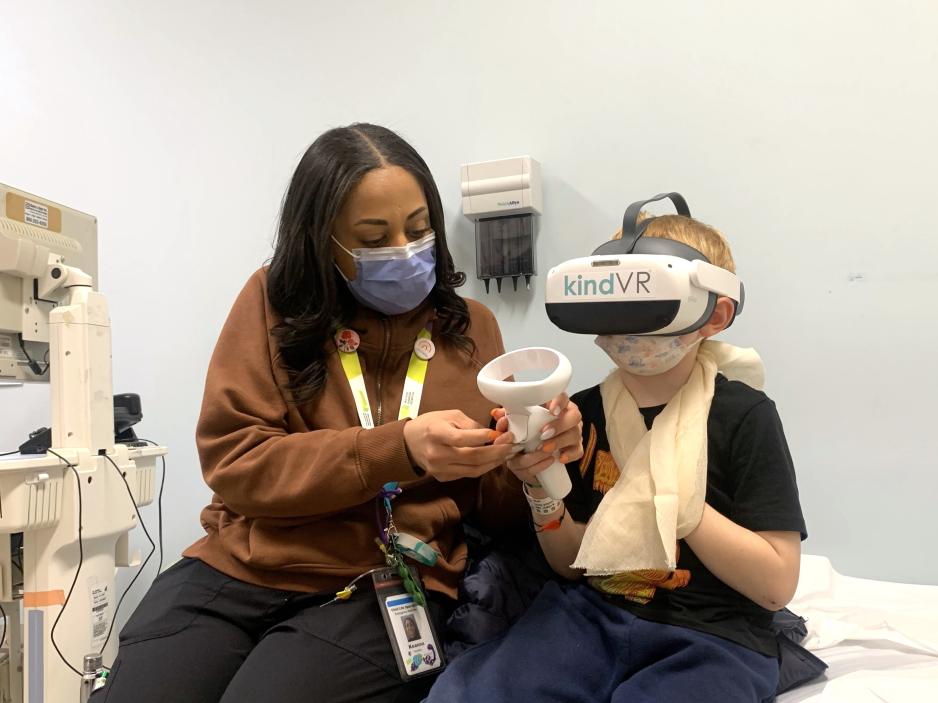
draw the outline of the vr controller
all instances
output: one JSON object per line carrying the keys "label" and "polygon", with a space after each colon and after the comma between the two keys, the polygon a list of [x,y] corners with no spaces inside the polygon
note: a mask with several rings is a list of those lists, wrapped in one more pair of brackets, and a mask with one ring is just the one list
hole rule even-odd
{"label": "vr controller", "polygon": [[[516,350],[500,356],[486,364],[478,374],[477,382],[482,396],[505,407],[510,431],[518,444],[523,445],[525,453],[534,452],[540,444],[541,427],[556,418],[540,404],[547,402],[566,390],[572,374],[572,366],[564,355],[550,348],[533,347]],[[538,479],[546,492],[553,498],[561,499],[567,495],[572,487],[565,465],[556,460],[551,466],[538,474]],[[511,381],[509,377],[531,370],[542,370],[550,372],[540,381]]]}

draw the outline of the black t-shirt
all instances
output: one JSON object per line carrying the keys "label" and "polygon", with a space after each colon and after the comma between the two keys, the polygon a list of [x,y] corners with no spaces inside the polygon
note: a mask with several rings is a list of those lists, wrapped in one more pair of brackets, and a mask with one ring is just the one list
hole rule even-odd
{"label": "black t-shirt", "polygon": [[[706,503],[739,525],[753,531],[793,531],[807,537],[791,457],[774,403],[763,393],[718,374],[708,421],[708,469]],[[683,540],[678,543],[677,569],[661,579],[640,598],[606,595],[638,617],[715,634],[764,654],[777,655],[776,636],[770,628],[773,614],[720,581],[708,570]],[[568,512],[578,522],[587,522],[620,472],[612,458],[605,430],[605,417],[599,385],[572,396],[582,413],[585,455],[582,460],[567,465],[574,486],[565,501]],[[649,428],[664,406],[640,409]],[[592,583],[605,591],[594,579]]]}

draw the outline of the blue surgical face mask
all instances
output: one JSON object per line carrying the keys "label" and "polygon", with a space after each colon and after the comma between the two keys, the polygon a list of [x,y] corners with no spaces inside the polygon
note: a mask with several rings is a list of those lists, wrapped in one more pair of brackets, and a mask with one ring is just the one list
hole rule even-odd
{"label": "blue surgical face mask", "polygon": [[356,278],[346,281],[352,294],[360,303],[387,315],[394,315],[408,312],[419,306],[434,288],[436,281],[435,233],[431,232],[420,239],[400,247],[358,248],[350,251],[333,237],[333,241],[353,258],[356,268]]}

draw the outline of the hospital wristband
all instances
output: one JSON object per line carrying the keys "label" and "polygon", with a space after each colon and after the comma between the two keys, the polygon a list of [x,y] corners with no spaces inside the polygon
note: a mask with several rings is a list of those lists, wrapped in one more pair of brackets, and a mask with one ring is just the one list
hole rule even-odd
{"label": "hospital wristband", "polygon": [[534,525],[534,529],[535,533],[539,533],[553,531],[560,529],[566,515],[566,509],[564,505],[563,513],[557,518],[542,525],[535,522]]}
{"label": "hospital wristband", "polygon": [[542,516],[548,516],[555,513],[564,506],[563,501],[549,497],[541,498],[533,498],[528,491],[526,484],[523,488],[524,494],[531,509],[534,514]]}

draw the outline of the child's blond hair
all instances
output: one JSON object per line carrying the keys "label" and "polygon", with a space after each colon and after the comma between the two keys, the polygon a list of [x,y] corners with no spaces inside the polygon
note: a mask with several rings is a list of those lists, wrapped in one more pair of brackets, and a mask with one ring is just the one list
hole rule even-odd
{"label": "child's blond hair", "polygon": [[[718,230],[695,219],[678,215],[663,215],[654,217],[645,230],[644,236],[671,239],[692,247],[701,253],[714,265],[735,273],[735,264],[728,242]],[[639,216],[639,222],[652,216],[643,211]],[[614,239],[621,239],[621,230],[614,235]]]}

